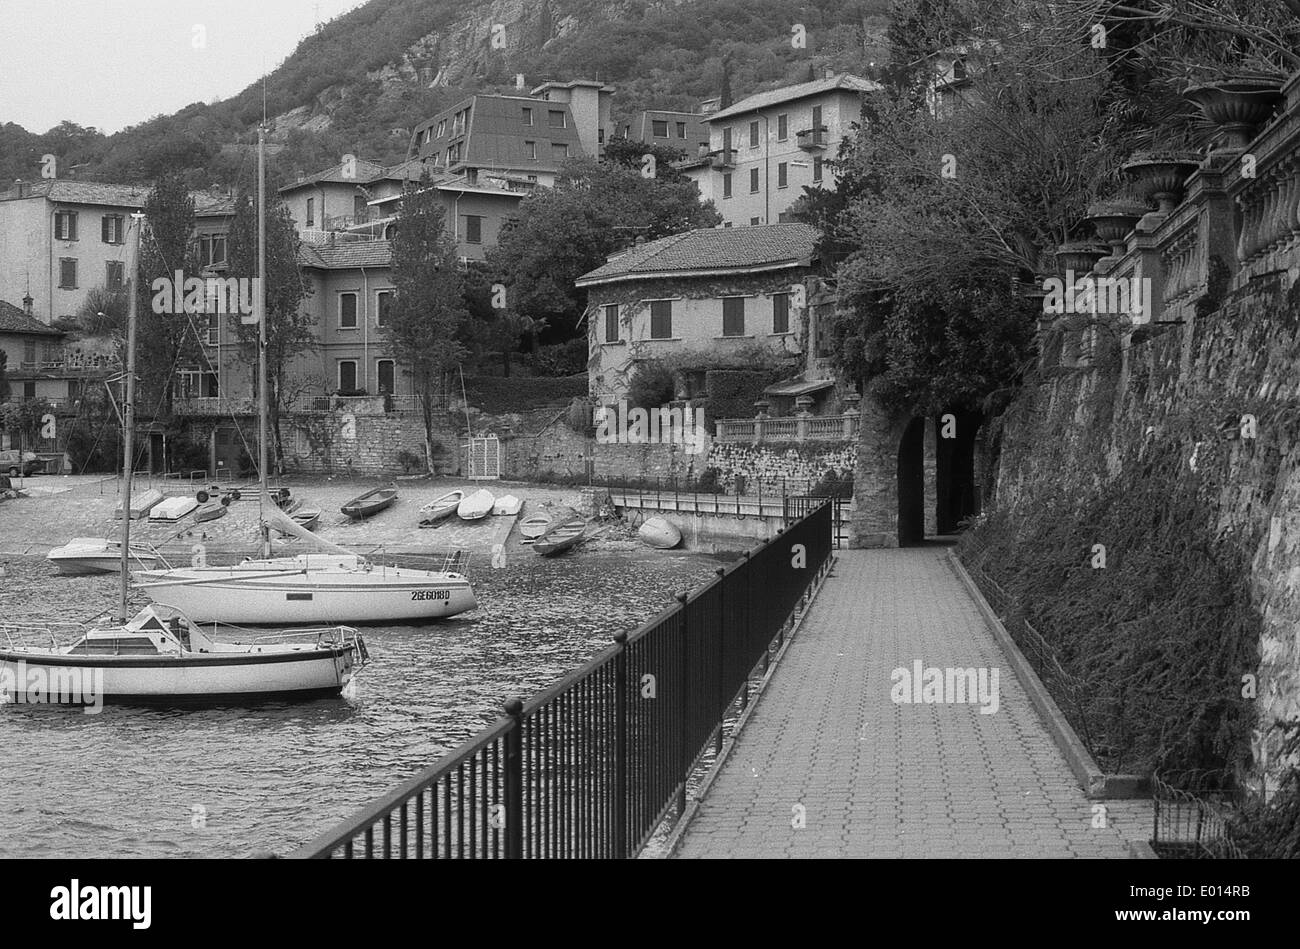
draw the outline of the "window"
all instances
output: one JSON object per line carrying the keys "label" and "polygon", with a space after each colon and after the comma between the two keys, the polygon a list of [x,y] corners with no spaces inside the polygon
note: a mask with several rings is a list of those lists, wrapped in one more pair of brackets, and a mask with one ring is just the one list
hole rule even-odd
{"label": "window", "polygon": [[208,345],[215,346],[219,344],[220,332],[219,313],[209,313],[207,319],[206,340]]}
{"label": "window", "polygon": [[732,222],[724,222],[723,227],[724,228],[729,228],[733,227]]}
{"label": "window", "polygon": [[522,107],[522,118],[524,126],[534,126],[533,111],[531,107]]}
{"label": "window", "polygon": [[822,129],[822,106],[814,106],[812,110],[812,128],[814,140],[820,142]]}
{"label": "window", "polygon": [[25,400],[34,400],[36,397],[36,384],[33,380],[29,382],[24,382],[24,391],[23,396]]}
{"label": "window", "polygon": [[729,198],[732,196],[732,173],[724,173],[723,178],[723,198]]}
{"label": "window", "polygon": [[[447,128],[447,120],[444,118],[438,122],[436,137],[441,138],[445,136]],[[426,129],[426,140],[428,140],[429,133]]]}
{"label": "window", "polygon": [[745,297],[728,297],[723,299],[723,336],[743,336],[745,331]]}
{"label": "window", "polygon": [[536,143],[535,141],[525,141],[526,157],[534,160],[537,158]]}
{"label": "window", "polygon": [[663,137],[665,138],[669,136],[669,123],[665,120],[652,120],[652,137]]}
{"label": "window", "polygon": [[344,329],[357,329],[357,294],[353,292],[340,293],[339,302],[339,328]]}
{"label": "window", "polygon": [[778,117],[778,130],[777,137],[778,141],[786,141],[788,138],[788,114],[780,114]]}
{"label": "window", "polygon": [[562,143],[552,143],[552,157],[555,161],[569,158],[569,148],[568,144]]}
{"label": "window", "polygon": [[722,150],[724,159],[730,159],[732,147],[732,129],[729,127],[723,130],[723,143]]}
{"label": "window", "polygon": [[353,360],[339,360],[338,365],[338,388],[341,393],[350,393],[357,391],[357,362]]}
{"label": "window", "polygon": [[200,250],[200,262],[202,267],[208,268],[226,263],[226,236],[209,235],[200,238],[199,244]]}
{"label": "window", "polygon": [[59,287],[63,289],[76,289],[78,285],[77,280],[77,260],[73,258],[61,258],[59,272]]}
{"label": "window", "polygon": [[112,244],[123,244],[124,218],[120,215],[104,215],[101,220],[101,235],[103,243]]}
{"label": "window", "polygon": [[759,168],[750,169],[750,193],[758,193],[760,189],[759,178]]}
{"label": "window", "polygon": [[378,393],[382,394],[391,395],[395,393],[395,362],[389,358],[376,361]]}
{"label": "window", "polygon": [[614,343],[618,342],[620,338],[618,305],[607,305],[604,307],[605,319],[605,343]]}
{"label": "window", "polygon": [[752,148],[757,148],[759,144],[759,121],[754,121],[750,123],[749,136],[749,146]]}
{"label": "window", "polygon": [[307,199],[306,210],[306,225],[309,229],[315,226],[315,199],[310,197]]}
{"label": "window", "polygon": [[117,261],[106,261],[105,288],[111,290],[120,290],[124,285],[124,266],[123,262]]}
{"label": "window", "polygon": [[24,340],[24,358],[23,362],[25,366],[35,366],[37,357],[36,355],[37,349],[37,343],[33,340]]}
{"label": "window", "polygon": [[378,291],[376,299],[376,325],[380,327],[385,327],[389,325],[390,312],[393,300],[393,291]]}
{"label": "window", "polygon": [[354,213],[353,217],[356,222],[362,222],[367,218],[369,209],[367,197],[363,194],[358,194],[354,196]]}
{"label": "window", "polygon": [[790,293],[778,293],[773,295],[773,334],[784,334],[789,332]]}
{"label": "window", "polygon": [[465,215],[466,235],[466,242],[473,244],[482,244],[482,227],[483,217],[475,215]]}
{"label": "window", "polygon": [[665,300],[651,301],[651,316],[650,339],[672,339],[672,302]]}
{"label": "window", "polygon": [[813,158],[813,181],[822,181],[822,176],[823,162],[822,157],[818,156]]}
{"label": "window", "polygon": [[784,188],[788,187],[788,163],[784,162],[780,162],[778,165],[778,188]]}
{"label": "window", "polygon": [[77,212],[60,211],[55,213],[55,237],[60,240],[77,241]]}
{"label": "window", "polygon": [[676,122],[676,128],[677,138],[682,139],[686,138],[686,122]]}
{"label": "window", "polygon": [[548,125],[552,128],[567,128],[566,116],[566,112],[562,110],[548,110]]}
{"label": "window", "polygon": [[761,220],[759,217],[752,217],[750,220],[750,225],[755,226],[759,225]]}

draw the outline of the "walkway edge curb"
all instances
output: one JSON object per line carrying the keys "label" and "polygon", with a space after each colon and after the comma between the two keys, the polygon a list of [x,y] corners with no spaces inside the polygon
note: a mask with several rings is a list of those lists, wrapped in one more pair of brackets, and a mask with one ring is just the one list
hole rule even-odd
{"label": "walkway edge curb", "polygon": [[660,859],[671,859],[674,855],[705,797],[728,759],[738,737],[754,711],[786,652],[792,643],[805,618],[809,615],[821,590],[833,574],[837,559],[832,552],[825,574],[813,585],[807,607],[797,614],[791,628],[785,636],[781,647],[770,661],[768,669],[752,692],[747,706],[737,720],[731,734],[725,741],[721,750],[665,842]]}
{"label": "walkway edge curb", "polygon": [[1041,680],[954,551],[950,549],[948,553],[949,564],[974,600],[991,632],[1011,664],[1015,673],[1072,771],[1090,800],[1120,799],[1140,799],[1150,796],[1144,792],[1142,779],[1136,775],[1107,775],[1101,770],[1053,699]]}

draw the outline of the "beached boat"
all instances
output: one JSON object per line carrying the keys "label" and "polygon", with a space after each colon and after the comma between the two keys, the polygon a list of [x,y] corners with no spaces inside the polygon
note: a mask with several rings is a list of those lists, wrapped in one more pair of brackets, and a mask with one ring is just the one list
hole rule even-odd
{"label": "beached boat", "polygon": [[682,536],[679,530],[664,518],[660,517],[653,517],[646,520],[639,528],[638,535],[646,545],[656,549],[673,549],[681,542]]}
{"label": "beached boat", "polygon": [[457,513],[461,519],[469,521],[481,520],[492,512],[495,502],[494,496],[487,490],[483,489],[476,492],[463,499],[458,506]]}
{"label": "beached boat", "polygon": [[198,501],[191,497],[172,497],[161,501],[150,510],[148,518],[153,521],[168,521],[173,522],[181,520],[199,507]]}
{"label": "beached boat", "polygon": [[493,509],[494,516],[514,516],[519,514],[522,509],[523,504],[522,500],[512,495],[507,495],[500,498],[496,499]]}
{"label": "beached boat", "polygon": [[523,538],[534,539],[543,535],[554,519],[554,514],[543,512],[532,514],[520,521],[518,527]]}
{"label": "beached boat", "polygon": [[309,531],[314,530],[319,521],[323,511],[319,508],[311,508],[301,507],[290,514],[291,519],[301,527]]}
{"label": "beached boat", "polygon": [[[60,574],[74,576],[119,572],[121,568],[121,543],[101,538],[75,538],[65,545],[51,550],[47,555],[47,561],[55,567]],[[156,567],[162,560],[154,551],[132,545],[130,551],[131,563],[144,567]]]}
{"label": "beached boat", "polygon": [[218,501],[211,501],[198,509],[195,516],[196,523],[206,523],[224,517],[228,512],[230,500],[227,496]]}
{"label": "beached boat", "polygon": [[347,502],[341,509],[342,513],[355,520],[359,520],[371,517],[390,507],[396,502],[398,493],[395,488],[385,487],[373,489]]}
{"label": "beached boat", "polygon": [[368,659],[364,642],[354,629],[343,626],[297,630],[244,643],[219,641],[187,619],[151,605],[127,623],[83,628],[69,646],[49,645],[74,628],[0,624],[0,696],[19,705],[32,702],[97,706],[101,702],[130,702],[176,704],[241,704],[270,699],[326,697],[339,694],[355,670]]}
{"label": "beached boat", "polygon": [[570,516],[559,517],[533,544],[534,549],[544,556],[551,556],[569,550],[583,538],[586,527],[586,520],[578,515],[574,514]]}
{"label": "beached boat", "polygon": [[458,508],[465,495],[463,490],[457,489],[438,498],[420,508],[419,515],[419,526],[423,528],[434,527],[442,521],[456,514]]}
{"label": "beached boat", "polygon": [[[131,519],[138,520],[146,517],[153,508],[163,501],[165,497],[159,489],[149,489],[138,494],[131,494]],[[122,518],[122,507],[120,501],[114,512],[114,518]]]}

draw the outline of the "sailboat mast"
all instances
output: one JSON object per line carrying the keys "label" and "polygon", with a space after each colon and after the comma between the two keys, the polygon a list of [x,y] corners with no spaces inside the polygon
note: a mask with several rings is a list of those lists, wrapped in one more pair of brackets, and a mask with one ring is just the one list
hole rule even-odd
{"label": "sailboat mast", "polygon": [[137,296],[140,238],[143,214],[132,214],[133,232],[131,263],[128,270],[129,278],[127,283],[128,293],[126,383],[123,409],[124,447],[120,568],[119,613],[118,619],[124,623],[129,619],[128,606],[129,586],[131,503],[133,484],[133,458],[134,450],[136,363]]}
{"label": "sailboat mast", "polygon": [[266,502],[269,490],[267,360],[266,277],[266,256],[265,239],[266,227],[265,204],[265,123],[259,126],[258,153],[258,286],[257,294],[259,351],[259,462],[260,484],[259,519],[262,557],[269,558],[271,554],[270,543],[270,529],[266,519]]}

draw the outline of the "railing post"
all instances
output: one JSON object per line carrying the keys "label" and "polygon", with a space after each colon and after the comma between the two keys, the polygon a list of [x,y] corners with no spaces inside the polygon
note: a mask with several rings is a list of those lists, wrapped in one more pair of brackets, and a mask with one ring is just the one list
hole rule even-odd
{"label": "railing post", "polygon": [[615,794],[613,824],[615,859],[626,858],[626,824],[628,799],[627,734],[628,730],[627,715],[627,661],[626,650],[627,634],[621,631],[613,636],[617,650],[614,661],[615,669]]}
{"label": "railing post", "polygon": [[[521,859],[523,851],[522,845],[523,829],[523,783],[522,718],[523,702],[518,698],[512,698],[505,705],[505,713],[512,718],[512,725],[505,738],[505,859]],[[437,840],[433,844],[436,851]]]}
{"label": "railing post", "polygon": [[687,778],[690,770],[691,752],[688,746],[688,664],[687,660],[688,638],[687,606],[688,592],[679,592],[676,598],[681,607],[680,624],[680,642],[681,668],[678,711],[680,719],[679,735],[680,741],[680,758],[679,767],[681,782],[677,800],[677,813],[679,819],[685,814]]}

